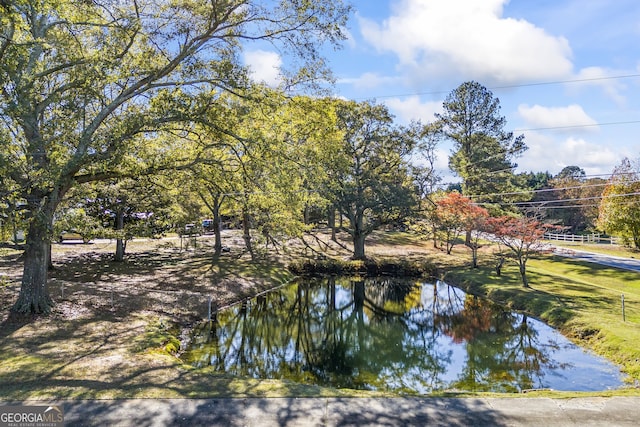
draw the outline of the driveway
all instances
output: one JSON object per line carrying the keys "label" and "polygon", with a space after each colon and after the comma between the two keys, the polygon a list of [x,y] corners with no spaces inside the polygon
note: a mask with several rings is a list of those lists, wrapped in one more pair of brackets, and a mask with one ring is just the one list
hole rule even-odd
{"label": "driveway", "polygon": [[553,246],[554,250],[554,254],[561,256],[583,261],[595,263],[611,267],[636,271],[640,272],[640,259],[618,257],[584,251],[564,248],[564,247]]}

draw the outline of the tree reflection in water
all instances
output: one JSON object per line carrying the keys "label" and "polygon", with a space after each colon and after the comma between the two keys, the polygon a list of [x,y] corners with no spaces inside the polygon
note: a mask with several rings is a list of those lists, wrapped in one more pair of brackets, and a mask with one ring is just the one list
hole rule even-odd
{"label": "tree reflection in water", "polygon": [[319,279],[309,279],[222,311],[195,331],[190,347],[182,357],[197,366],[212,366],[216,371],[256,378],[281,378],[303,383],[371,390],[385,390],[403,393],[427,393],[435,390],[458,389],[464,390],[508,392],[548,386],[544,379],[571,366],[553,361],[552,355],[564,348],[547,335],[543,339],[526,316],[516,314],[443,283],[425,284],[391,278],[355,279],[330,277]]}

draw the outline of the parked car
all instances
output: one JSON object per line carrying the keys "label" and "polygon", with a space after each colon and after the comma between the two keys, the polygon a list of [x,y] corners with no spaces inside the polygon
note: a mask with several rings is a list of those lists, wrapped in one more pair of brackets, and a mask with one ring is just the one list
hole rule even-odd
{"label": "parked car", "polygon": [[197,225],[193,223],[188,223],[190,224],[185,224],[184,228],[180,230],[179,234],[181,235],[179,236],[199,236],[201,233],[201,228]]}
{"label": "parked car", "polygon": [[205,234],[206,233],[212,233],[214,230],[214,220],[212,219],[204,219],[202,222],[202,228]]}
{"label": "parked car", "polygon": [[65,240],[82,240],[84,244],[90,241],[90,237],[85,236],[78,232],[73,230],[69,230],[71,231],[63,231],[58,237],[58,242],[61,243]]}

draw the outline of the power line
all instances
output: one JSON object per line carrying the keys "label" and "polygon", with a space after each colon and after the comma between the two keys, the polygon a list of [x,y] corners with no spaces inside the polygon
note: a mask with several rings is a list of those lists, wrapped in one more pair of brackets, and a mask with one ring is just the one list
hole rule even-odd
{"label": "power line", "polygon": [[[609,185],[609,183],[600,183],[596,184],[589,184],[576,186],[564,187],[552,188],[548,188],[533,190],[526,190],[510,192],[496,193],[487,194],[471,195],[466,197],[471,199],[474,198],[496,196],[518,195],[537,194],[547,192],[562,191],[567,190],[588,188],[599,187],[603,187]],[[632,183],[640,182],[640,180],[635,180],[627,182]]]}
{"label": "power line", "polygon": [[576,205],[571,205],[551,206],[543,206],[539,208],[544,209],[546,210],[549,209],[566,209],[581,208],[594,207],[598,207],[601,205],[597,204],[578,204]]}
{"label": "power line", "polygon": [[[630,78],[636,78],[640,77],[640,74],[627,74],[629,75],[624,75],[601,77],[577,79],[572,79],[555,81],[539,82],[526,83],[510,85],[496,86],[487,88],[491,90],[511,89],[525,87],[531,87],[563,84],[582,83],[599,81],[614,80]],[[365,97],[353,98],[355,99],[388,98],[397,97],[416,96],[439,95],[451,93],[449,91],[429,91],[425,92],[414,92],[402,94],[383,95],[371,97]]]}
{"label": "power line", "polygon": [[631,192],[633,193],[613,194],[606,196],[596,196],[586,197],[572,198],[544,201],[515,202],[511,203],[514,205],[523,206],[527,206],[538,205],[542,206],[545,204],[549,203],[569,202],[576,201],[599,200],[609,198],[613,198],[631,196],[635,196],[640,195],[640,192]]}
{"label": "power line", "polygon": [[529,83],[514,85],[508,85],[495,87],[492,89],[506,89],[522,87],[527,87],[549,85],[561,84],[574,83],[580,83],[598,81],[619,79],[630,78],[635,78],[640,77],[640,74],[630,74],[626,75],[610,76],[604,77],[600,77],[577,79],[563,80],[559,81],[539,82]]}
{"label": "power line", "polygon": [[[525,190],[510,192],[495,193],[471,195],[465,197],[470,198],[488,196],[496,196],[513,195],[546,192],[581,188],[585,188],[597,186],[605,186],[609,183],[600,183],[598,184],[587,184],[574,187],[569,187],[549,188]],[[614,173],[592,174],[581,176],[580,179],[590,179],[594,178],[609,179],[614,176],[625,175],[636,175],[636,172],[618,172]],[[517,167],[513,167],[511,168],[486,172],[473,175],[470,178],[477,178],[504,172]],[[438,183],[438,186],[445,187],[451,185],[455,185],[462,184],[462,182],[447,182],[443,183]],[[633,183],[640,182],[640,179],[632,179],[624,183]]]}
{"label": "power line", "polygon": [[572,125],[561,126],[547,127],[534,128],[522,129],[514,129],[513,133],[514,132],[539,131],[542,130],[556,130],[565,129],[584,128],[589,127],[610,126],[615,125],[636,124],[640,123],[640,120],[634,120],[632,121],[609,122],[597,123],[586,124]]}
{"label": "power line", "polygon": [[[614,194],[606,196],[598,196],[575,198],[570,198],[545,201],[512,202],[505,202],[501,203],[491,202],[476,202],[477,205],[487,205],[492,206],[499,205],[503,206],[532,207],[547,209],[556,209],[562,206],[554,205],[547,206],[547,204],[558,203],[575,202],[595,200],[602,200],[612,198],[619,198],[624,197],[639,196],[640,192],[630,192],[632,193]],[[577,207],[600,206],[598,205],[592,205],[580,204],[578,205],[572,205],[566,207]],[[639,201],[632,200],[634,201],[628,201],[627,204],[631,204],[638,203]]]}
{"label": "power line", "polygon": [[[545,210],[563,209],[586,208],[593,208],[600,207],[600,203],[594,203],[590,204],[583,204],[563,205],[559,205],[547,206],[543,205],[537,206],[521,206],[524,208],[535,208]],[[478,204],[488,206],[496,206],[513,205],[510,203],[475,203]],[[627,201],[622,201],[621,204],[626,206],[635,205],[639,205],[640,202],[636,200],[631,200]]]}

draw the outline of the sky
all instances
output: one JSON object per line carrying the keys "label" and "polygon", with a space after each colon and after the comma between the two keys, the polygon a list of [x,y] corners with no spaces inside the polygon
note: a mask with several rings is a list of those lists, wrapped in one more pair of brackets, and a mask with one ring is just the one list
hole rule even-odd
{"label": "sky", "polygon": [[[447,95],[465,81],[476,81],[488,88],[500,100],[501,110],[507,121],[506,130],[525,135],[528,150],[518,159],[516,172],[549,172],[555,175],[567,166],[579,166],[589,175],[609,174],[624,157],[640,158],[640,3],[635,0],[353,0],[354,11],[347,28],[349,37],[340,50],[327,52],[328,61],[336,79],[335,96],[361,101],[370,100],[386,104],[399,124],[417,120],[427,123],[434,121],[434,113],[442,111],[442,104]],[[277,71],[283,60],[276,51],[258,50],[245,52],[245,62],[251,66],[255,77],[269,83],[277,80]],[[450,174],[446,165],[453,145],[445,142],[439,146],[437,167],[445,178]]]}

